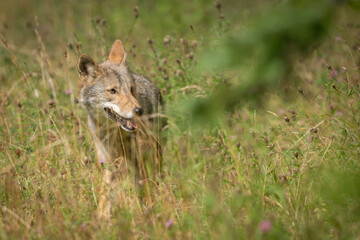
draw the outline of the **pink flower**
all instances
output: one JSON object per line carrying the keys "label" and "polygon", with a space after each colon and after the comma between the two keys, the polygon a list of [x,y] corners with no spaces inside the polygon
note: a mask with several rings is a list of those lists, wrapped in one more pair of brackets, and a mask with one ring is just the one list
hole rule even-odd
{"label": "pink flower", "polygon": [[270,231],[272,227],[272,224],[270,220],[264,220],[260,222],[259,227],[260,231],[264,234]]}
{"label": "pink flower", "polygon": [[338,71],[336,70],[332,70],[330,74],[331,79],[332,78],[334,78],[338,75]]}
{"label": "pink flower", "polygon": [[172,220],[168,220],[166,223],[166,228],[169,228],[173,223],[173,221]]}
{"label": "pink flower", "polygon": [[72,91],[70,90],[72,89],[68,89],[64,91],[65,96],[66,95],[70,95]]}
{"label": "pink flower", "polygon": [[104,159],[102,157],[100,160],[101,165],[102,164],[104,163]]}

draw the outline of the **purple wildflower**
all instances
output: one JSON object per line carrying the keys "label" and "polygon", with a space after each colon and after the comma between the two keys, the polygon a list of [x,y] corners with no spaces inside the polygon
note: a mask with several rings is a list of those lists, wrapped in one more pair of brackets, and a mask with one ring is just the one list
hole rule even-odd
{"label": "purple wildflower", "polygon": [[334,69],[333,69],[330,74],[331,79],[332,78],[334,78],[338,75],[338,71]]}
{"label": "purple wildflower", "polygon": [[173,223],[173,221],[172,220],[168,220],[166,223],[166,228],[169,228]]}
{"label": "purple wildflower", "polygon": [[104,163],[104,159],[102,157],[100,160],[101,165],[102,164]]}
{"label": "purple wildflower", "polygon": [[340,36],[336,36],[335,39],[335,41],[340,42],[338,41],[342,41],[342,37]]}
{"label": "purple wildflower", "polygon": [[259,227],[260,231],[264,234],[270,231],[272,227],[272,224],[270,220],[264,220],[260,222]]}
{"label": "purple wildflower", "polygon": [[343,112],[339,111],[336,111],[335,115],[336,114],[338,116],[343,116]]}
{"label": "purple wildflower", "polygon": [[283,109],[279,109],[278,112],[279,115],[283,115],[287,112]]}
{"label": "purple wildflower", "polygon": [[83,223],[81,226],[82,230],[83,229],[86,227],[86,223]]}
{"label": "purple wildflower", "polygon": [[70,95],[72,93],[71,89],[68,89],[64,91],[65,96],[66,95]]}

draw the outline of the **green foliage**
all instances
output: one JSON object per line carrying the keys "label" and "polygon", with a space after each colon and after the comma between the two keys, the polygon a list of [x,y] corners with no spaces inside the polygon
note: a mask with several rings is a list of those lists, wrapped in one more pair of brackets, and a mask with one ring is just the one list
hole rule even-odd
{"label": "green foliage", "polygon": [[[279,87],[280,83],[285,84],[289,81],[287,77],[293,66],[294,60],[298,58],[300,54],[307,54],[325,37],[328,32],[336,13],[341,7],[341,1],[332,1],[324,0],[318,1],[301,0],[297,1],[286,1],[282,4],[274,9],[272,8],[255,17],[251,24],[242,31],[231,32],[220,40],[220,44],[215,47],[215,50],[211,51],[203,57],[202,66],[208,70],[214,68],[218,70],[232,68],[237,70],[239,74],[245,75],[247,77],[239,79],[236,87],[232,86],[225,87],[216,93],[216,95],[206,100],[195,105],[194,110],[195,118],[199,118],[203,122],[216,116],[214,109],[221,109],[251,100],[260,102],[265,91],[270,88],[274,89]],[[213,116],[208,116],[207,112],[211,113]]]}

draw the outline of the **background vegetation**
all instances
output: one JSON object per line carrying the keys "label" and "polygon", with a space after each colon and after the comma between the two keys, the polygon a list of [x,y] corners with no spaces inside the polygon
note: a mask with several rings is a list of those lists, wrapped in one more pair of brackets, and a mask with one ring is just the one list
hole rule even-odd
{"label": "background vegetation", "polygon": [[[170,239],[358,239],[360,235],[360,148],[359,104],[360,26],[357,1],[238,1],[226,0],[219,2],[205,1],[74,1],[6,0],[0,2],[0,30],[2,43],[0,54],[0,239]],[[101,182],[101,170],[96,162],[93,144],[86,125],[86,116],[78,101],[80,86],[76,66],[79,53],[87,53],[99,61],[105,60],[114,39],[121,39],[125,45],[131,70],[146,76],[159,86],[165,99],[168,124],[164,131],[164,179],[151,179],[152,198],[149,204],[142,204],[135,191],[134,176],[130,167],[113,192],[114,203],[111,221],[101,222],[95,216]]]}

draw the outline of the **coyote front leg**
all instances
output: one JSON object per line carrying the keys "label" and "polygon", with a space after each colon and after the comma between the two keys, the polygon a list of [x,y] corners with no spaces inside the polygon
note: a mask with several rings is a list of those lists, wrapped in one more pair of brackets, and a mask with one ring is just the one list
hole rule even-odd
{"label": "coyote front leg", "polygon": [[96,133],[96,129],[91,119],[89,117],[88,121],[89,129],[95,144],[95,148],[98,161],[100,162],[103,176],[102,175],[102,180],[99,200],[98,203],[97,214],[98,218],[103,219],[109,219],[111,216],[110,209],[111,211],[110,196],[111,173],[112,172],[108,169],[111,160],[108,152],[107,152],[105,147],[99,138]]}

